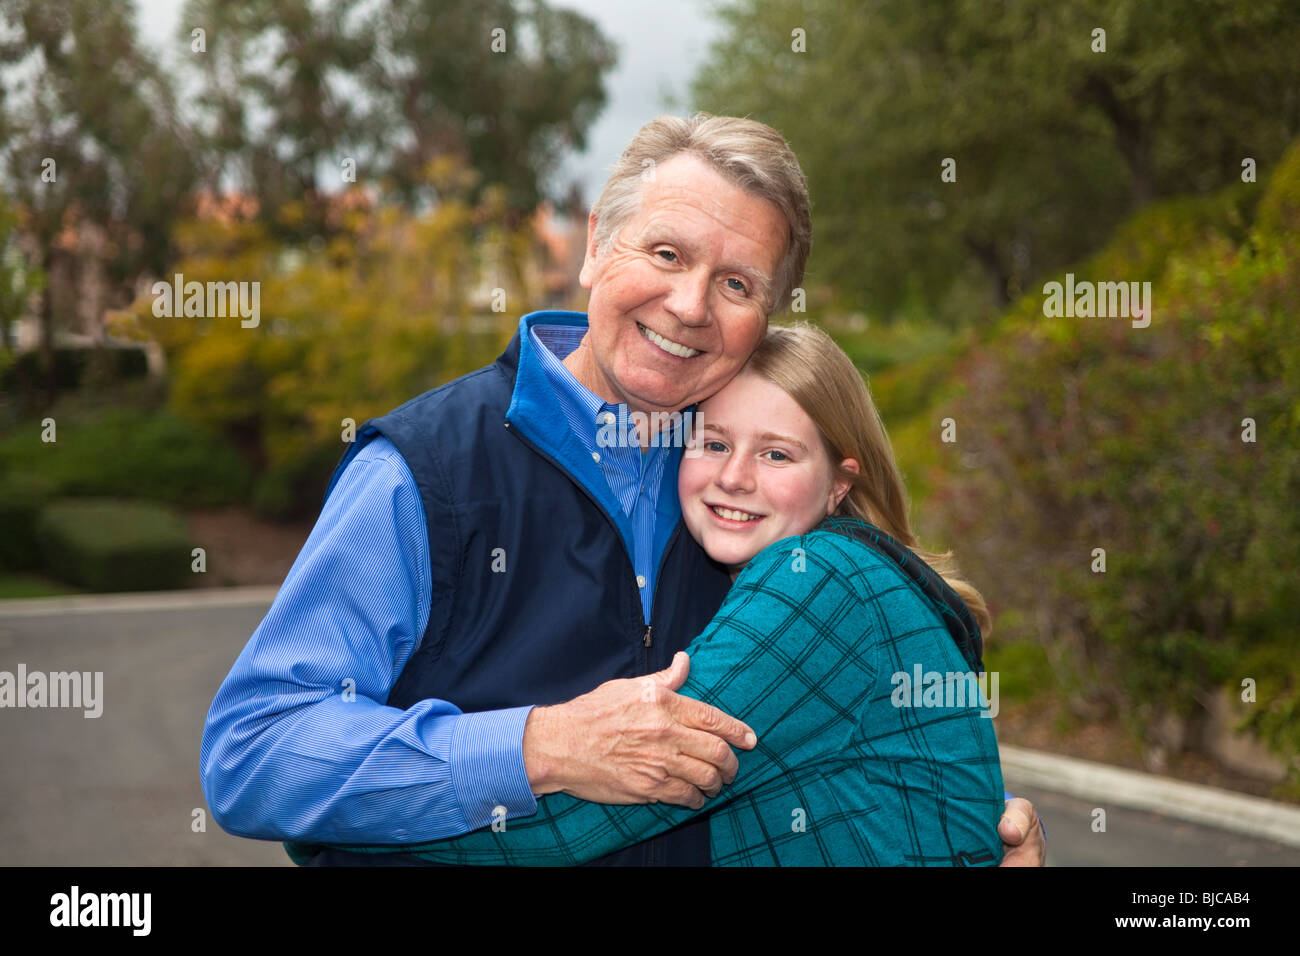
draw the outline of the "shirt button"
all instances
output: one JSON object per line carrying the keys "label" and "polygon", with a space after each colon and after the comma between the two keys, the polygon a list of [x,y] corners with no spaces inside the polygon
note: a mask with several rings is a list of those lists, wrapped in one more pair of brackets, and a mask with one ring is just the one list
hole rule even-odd
{"label": "shirt button", "polygon": [[639,588],[644,588],[646,585],[646,578],[642,575],[638,575],[636,580]]}
{"label": "shirt button", "polygon": [[599,453],[593,452],[592,455],[594,462],[600,462],[600,457]]}
{"label": "shirt button", "polygon": [[616,420],[614,413],[606,412],[602,417],[602,421],[606,424],[613,424]]}

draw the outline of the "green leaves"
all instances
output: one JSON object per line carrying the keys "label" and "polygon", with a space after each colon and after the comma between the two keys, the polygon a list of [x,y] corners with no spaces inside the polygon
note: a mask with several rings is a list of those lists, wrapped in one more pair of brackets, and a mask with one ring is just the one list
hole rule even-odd
{"label": "green leaves", "polygon": [[[1294,731],[1276,716],[1293,713],[1300,690],[1289,669],[1271,666],[1268,682],[1244,664],[1256,652],[1266,661],[1294,645],[1294,568],[1300,564],[1300,431],[1293,415],[1300,383],[1300,232],[1243,221],[1234,188],[1206,200],[1160,203],[1136,215],[1097,256],[1074,270],[1083,278],[1121,277],[1136,262],[1152,270],[1155,316],[1147,329],[1112,319],[1047,319],[1024,304],[1012,310],[992,338],[954,371],[959,385],[921,417],[953,416],[961,423],[961,449],[981,464],[972,470],[950,464],[933,475],[933,491],[920,513],[939,526],[970,577],[997,606],[1010,609],[1079,676],[1081,692],[1144,724],[1169,713],[1188,715],[1206,694],[1251,676],[1260,682],[1260,714],[1251,723],[1279,753],[1294,752]],[[1280,163],[1264,200],[1290,194],[1300,176],[1300,143]],[[1106,549],[1104,574],[1089,566],[1094,548]],[[913,457],[912,444],[898,443],[900,461]]]}
{"label": "green leaves", "polygon": [[[1293,104],[1300,101],[1300,12],[1279,0],[1251,6],[1186,0],[1158,5],[1131,0],[1047,5],[1027,0],[918,4],[904,0],[844,4],[827,0],[737,0],[718,9],[725,30],[692,89],[697,106],[715,112],[753,116],[778,128],[792,144],[810,181],[816,232],[809,279],[833,286],[845,311],[956,322],[992,316],[1055,272],[1094,253],[1136,206],[1176,195],[1203,195],[1239,180],[1242,158],[1252,156],[1263,170],[1280,156],[1296,124]],[[792,53],[788,34],[795,26],[807,30],[807,53]],[[956,160],[956,182],[941,182],[940,163],[947,157]],[[1106,53],[1092,52],[1091,30],[1107,30]]]}

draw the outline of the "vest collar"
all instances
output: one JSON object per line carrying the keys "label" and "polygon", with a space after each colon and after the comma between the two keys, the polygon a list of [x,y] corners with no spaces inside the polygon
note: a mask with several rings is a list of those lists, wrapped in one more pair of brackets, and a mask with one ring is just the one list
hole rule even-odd
{"label": "vest collar", "polygon": [[[594,497],[619,530],[629,554],[633,553],[633,528],[603,474],[569,426],[550,380],[536,353],[530,330],[535,325],[588,326],[586,313],[558,310],[546,310],[526,314],[520,320],[518,331],[498,361],[502,371],[514,378],[512,397],[505,416],[507,424],[541,452],[551,458]],[[674,466],[670,479],[673,483],[673,504],[676,505]],[[673,467],[676,461],[670,461],[666,467]]]}

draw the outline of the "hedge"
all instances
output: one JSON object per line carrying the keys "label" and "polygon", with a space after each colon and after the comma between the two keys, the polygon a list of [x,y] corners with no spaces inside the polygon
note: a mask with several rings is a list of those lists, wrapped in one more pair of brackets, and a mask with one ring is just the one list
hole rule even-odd
{"label": "hedge", "polygon": [[252,484],[249,466],[225,439],[204,428],[193,426],[170,412],[144,412],[122,410],[104,413],[97,421],[80,423],[57,419],[56,442],[44,443],[39,422],[26,422],[0,442],[0,474],[41,483],[55,496],[90,496],[142,498],[186,507],[208,507],[247,502]]}
{"label": "hedge", "polygon": [[59,500],[51,503],[42,511],[36,523],[35,538],[47,571],[61,579],[98,592],[183,588],[192,581],[191,540],[184,520],[171,509],[148,502],[102,498]]}
{"label": "hedge", "polygon": [[0,569],[21,570],[36,570],[40,563],[35,534],[38,517],[50,498],[49,487],[37,477],[29,475],[18,475],[0,479],[0,528],[4,529],[0,537]]}
{"label": "hedge", "polygon": [[[109,347],[79,348],[61,347],[53,350],[53,359],[55,383],[59,391],[70,391],[89,381],[118,381],[145,377],[148,372],[147,359],[143,349],[134,347]],[[0,368],[0,391],[12,392],[17,390],[19,382],[25,377],[30,386],[38,389],[44,386],[46,373],[43,352],[31,351],[18,355],[14,361]]]}

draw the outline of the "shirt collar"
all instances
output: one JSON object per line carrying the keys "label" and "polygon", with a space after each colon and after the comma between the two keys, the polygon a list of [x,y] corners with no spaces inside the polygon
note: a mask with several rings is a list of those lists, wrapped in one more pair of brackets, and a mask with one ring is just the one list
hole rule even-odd
{"label": "shirt collar", "polygon": [[570,421],[584,423],[594,430],[602,420],[604,414],[612,412],[621,419],[626,415],[626,405],[621,406],[625,411],[619,415],[620,405],[606,402],[586,387],[576,378],[563,361],[579,344],[586,330],[570,325],[545,324],[539,321],[531,326],[529,332],[535,354]]}

